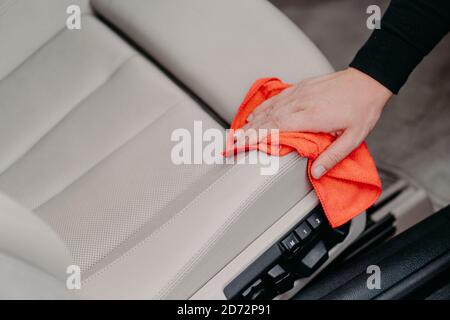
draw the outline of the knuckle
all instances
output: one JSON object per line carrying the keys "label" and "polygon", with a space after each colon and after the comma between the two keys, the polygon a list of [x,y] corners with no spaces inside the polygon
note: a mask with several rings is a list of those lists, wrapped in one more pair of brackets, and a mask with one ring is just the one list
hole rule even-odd
{"label": "knuckle", "polygon": [[272,112],[269,116],[269,120],[273,123],[276,128],[280,128],[281,122],[280,124],[280,119],[278,115],[279,114],[273,113]]}
{"label": "knuckle", "polygon": [[274,107],[273,105],[274,104],[270,105],[264,110],[264,115],[268,118],[270,118],[271,115]]}
{"label": "knuckle", "polygon": [[279,102],[274,103],[271,108],[272,113],[277,111],[283,104],[283,102],[281,101],[277,101]]}

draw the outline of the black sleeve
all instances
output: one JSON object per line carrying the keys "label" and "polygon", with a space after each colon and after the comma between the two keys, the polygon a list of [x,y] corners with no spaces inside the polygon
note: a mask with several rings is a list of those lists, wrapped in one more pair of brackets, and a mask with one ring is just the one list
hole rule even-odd
{"label": "black sleeve", "polygon": [[410,74],[420,62],[450,30],[450,0],[392,0],[381,21],[381,28],[374,31],[368,40],[355,56],[350,66],[367,74],[396,94],[406,81]]}

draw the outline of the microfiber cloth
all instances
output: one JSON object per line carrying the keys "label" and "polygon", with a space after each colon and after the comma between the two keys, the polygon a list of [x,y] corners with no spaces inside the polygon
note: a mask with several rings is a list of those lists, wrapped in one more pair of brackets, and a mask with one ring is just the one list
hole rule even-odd
{"label": "microfiber cloth", "polygon": [[[227,145],[224,155],[229,156],[238,152],[256,149],[274,155],[282,156],[295,151],[302,157],[309,158],[307,167],[309,179],[319,199],[330,224],[334,228],[346,223],[354,217],[364,211],[376,201],[381,192],[381,184],[376,167],[367,147],[364,142],[343,160],[319,179],[314,179],[311,175],[311,169],[312,163],[336,138],[329,134],[323,133],[291,132],[280,132],[277,148],[270,147],[270,141],[241,149],[234,146],[234,138],[231,130],[227,140]],[[231,125],[231,129],[235,130],[243,127],[247,122],[247,118],[253,110],[266,100],[278,94],[292,85],[284,83],[276,78],[264,78],[256,81],[252,86],[245,97]]]}

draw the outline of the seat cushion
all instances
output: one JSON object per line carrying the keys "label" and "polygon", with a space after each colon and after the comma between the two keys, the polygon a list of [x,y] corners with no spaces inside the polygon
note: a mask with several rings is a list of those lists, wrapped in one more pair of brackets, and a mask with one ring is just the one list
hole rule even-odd
{"label": "seat cushion", "polygon": [[162,75],[160,71],[144,60],[102,24],[92,17],[85,17],[82,31],[65,31],[31,57],[18,69],[0,84],[0,108],[4,116],[0,121],[0,145],[4,151],[0,156],[3,172],[0,177],[0,188],[30,209],[35,209],[58,193],[79,177],[154,121],[169,109],[188,98]]}
{"label": "seat cushion", "polygon": [[[85,15],[81,31],[63,31],[31,55],[0,82],[0,109],[2,113],[0,143],[4,151],[1,155],[0,190],[33,211],[56,231],[72,254],[74,263],[81,267],[84,281],[83,293],[87,297],[127,297],[146,298],[171,296],[188,297],[294,203],[300,194],[309,190],[301,184],[284,195],[283,210],[273,199],[274,209],[254,224],[254,217],[260,214],[262,202],[256,206],[253,202],[272,186],[272,177],[261,177],[258,167],[223,165],[175,165],[170,158],[173,143],[170,138],[174,129],[183,128],[193,132],[194,120],[200,120],[204,129],[213,128],[224,131],[209,115],[153,65],[142,57],[94,17]],[[284,161],[282,167],[300,166],[297,176],[290,176],[289,183],[304,176],[303,164],[299,159],[291,158]],[[180,277],[180,273],[195,257],[203,268],[191,268]],[[240,185],[248,179],[252,180],[237,194],[235,184]],[[181,289],[172,289],[169,285],[174,278]],[[118,281],[109,282],[108,277],[120,273]],[[140,243],[151,244],[143,253],[136,249],[147,248]],[[236,245],[229,247],[222,242],[235,241]],[[199,251],[205,245],[210,246],[207,253]],[[200,225],[204,232],[197,232]]]}
{"label": "seat cushion", "polygon": [[[81,30],[66,30],[63,26],[49,39],[43,36],[37,49],[23,51],[21,63],[11,62],[0,84],[0,178],[0,190],[33,211],[53,228],[71,252],[75,263],[81,267],[83,283],[82,296],[89,298],[189,298],[202,286],[308,193],[311,189],[306,176],[306,161],[295,155],[280,158],[278,173],[268,176],[261,175],[262,164],[195,164],[175,165],[170,156],[173,145],[171,136],[175,129],[185,128],[192,133],[195,119],[201,121],[204,130],[211,128],[225,130],[203,108],[173,82],[157,67],[116,34],[95,16],[86,13],[83,17]],[[263,61],[233,70],[225,83],[216,81],[214,71],[225,73],[218,58],[207,63],[212,69],[197,68],[190,54],[183,55],[186,48],[181,41],[180,55],[172,55],[178,47],[161,46],[175,66],[186,66],[186,76],[182,79],[202,97],[215,97],[207,101],[226,118],[233,110],[240,101],[239,91],[245,92],[247,80],[251,81],[265,69]],[[320,55],[316,67],[304,67],[310,74],[328,70]],[[174,21],[170,7],[163,7],[158,11]],[[167,30],[163,20],[159,24],[149,26],[149,30]],[[256,33],[254,24],[248,31],[247,38]],[[0,50],[0,61],[9,55]],[[230,25],[228,19],[222,19],[221,23]],[[267,16],[271,9],[264,4]],[[133,9],[139,11],[142,7],[136,5]],[[199,11],[200,16],[207,15],[205,11]]]}
{"label": "seat cushion", "polygon": [[[193,120],[202,120],[204,127],[219,127],[209,116],[150,63],[146,61],[96,19],[85,16],[82,31],[63,31],[29,58],[18,68],[0,83],[0,108],[2,112],[0,136],[2,172],[0,176],[0,189],[39,215],[57,230],[73,254],[76,262],[85,272],[150,220],[157,224],[162,222],[159,212],[169,206],[174,206],[177,199],[181,204],[189,200],[188,194],[197,192],[195,186],[206,174],[210,183],[214,178],[214,171],[224,171],[227,167],[201,166],[175,166],[170,159],[170,134],[176,128],[193,126]],[[190,188],[195,191],[182,194]],[[162,220],[170,218],[169,212]]]}

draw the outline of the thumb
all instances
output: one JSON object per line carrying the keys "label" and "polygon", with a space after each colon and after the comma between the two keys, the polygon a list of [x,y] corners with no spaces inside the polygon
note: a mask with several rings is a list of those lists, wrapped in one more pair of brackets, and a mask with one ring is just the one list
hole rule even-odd
{"label": "thumb", "polygon": [[311,172],[314,179],[318,179],[335,166],[354,150],[361,142],[357,137],[355,130],[347,129],[343,133],[340,137],[333,142],[313,163]]}

